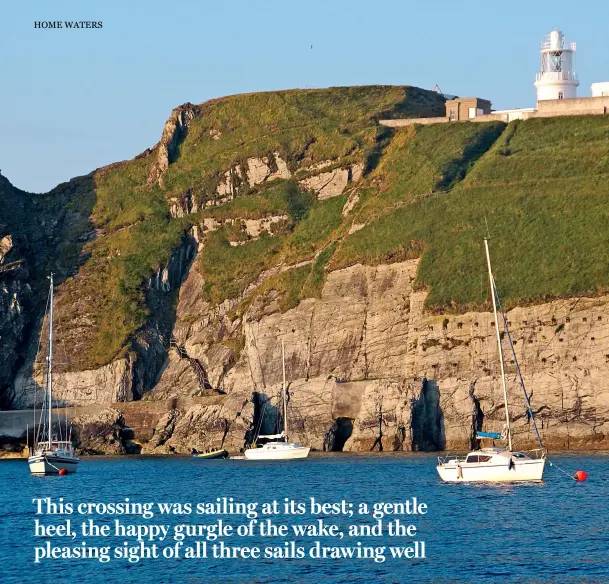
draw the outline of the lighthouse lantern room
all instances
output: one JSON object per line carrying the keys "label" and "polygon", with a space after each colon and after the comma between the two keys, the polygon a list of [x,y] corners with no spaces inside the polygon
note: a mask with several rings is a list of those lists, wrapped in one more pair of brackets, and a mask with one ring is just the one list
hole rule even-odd
{"label": "lighthouse lantern room", "polygon": [[574,65],[576,45],[572,42],[567,46],[562,32],[555,29],[544,39],[541,45],[541,71],[536,74],[535,86],[537,90],[537,101],[546,100],[575,98],[579,82],[574,71]]}

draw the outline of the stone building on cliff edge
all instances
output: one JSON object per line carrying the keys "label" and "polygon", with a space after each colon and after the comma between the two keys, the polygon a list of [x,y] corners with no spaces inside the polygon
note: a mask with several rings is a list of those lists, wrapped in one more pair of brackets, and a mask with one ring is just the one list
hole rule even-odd
{"label": "stone building on cliff edge", "polygon": [[577,97],[577,88],[580,84],[575,68],[575,58],[576,46],[575,42],[567,43],[562,32],[555,29],[542,40],[540,53],[541,59],[540,71],[536,75],[534,85],[536,89],[537,108],[523,108],[504,110],[492,110],[490,101],[476,97],[462,98],[455,96],[446,96],[446,116],[410,119],[380,120],[380,124],[391,127],[397,127],[415,124],[428,124],[471,121],[476,122],[497,121],[510,122],[517,119],[527,119],[535,117],[550,117],[570,115],[605,115],[609,113],[609,82],[598,82],[591,85],[591,97]]}

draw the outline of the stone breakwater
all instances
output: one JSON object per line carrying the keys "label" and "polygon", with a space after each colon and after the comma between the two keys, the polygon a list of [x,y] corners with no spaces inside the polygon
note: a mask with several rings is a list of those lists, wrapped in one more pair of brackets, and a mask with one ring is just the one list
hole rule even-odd
{"label": "stone breakwater", "polygon": [[[105,405],[117,413],[116,419],[104,418],[121,431],[97,432],[95,450],[104,451],[102,436],[127,436],[146,453],[189,452],[191,448],[220,446],[237,452],[256,428],[273,433],[278,413],[278,397],[281,386],[281,350],[278,339],[285,340],[291,435],[319,450],[390,451],[470,449],[477,429],[501,431],[504,413],[493,317],[490,312],[470,312],[458,315],[430,315],[424,311],[426,292],[414,288],[417,260],[374,267],[358,265],[329,273],[320,298],[305,299],[294,309],[281,313],[274,295],[256,298],[242,316],[234,316],[239,299],[213,307],[201,298],[203,279],[194,262],[181,288],[173,334],[189,358],[171,349],[158,373],[158,381],[145,400],[121,405],[108,400]],[[609,297],[598,297],[556,301],[512,310],[507,314],[517,355],[544,443],[553,450],[609,448],[609,390],[605,382],[609,372]],[[506,352],[510,402],[517,448],[536,447],[512,356]],[[194,361],[201,365],[212,387],[222,387],[222,394],[203,396]],[[118,374],[97,376],[96,385],[120,383]],[[100,386],[98,395],[113,396],[118,392]],[[66,389],[66,396],[73,397],[75,388]],[[116,451],[114,442],[107,451]]]}

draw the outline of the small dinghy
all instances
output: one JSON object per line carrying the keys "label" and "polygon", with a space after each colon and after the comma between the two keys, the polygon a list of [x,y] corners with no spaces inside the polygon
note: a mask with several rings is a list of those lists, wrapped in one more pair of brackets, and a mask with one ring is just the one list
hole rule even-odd
{"label": "small dinghy", "polygon": [[224,459],[229,458],[229,454],[227,450],[223,449],[209,449],[203,452],[200,452],[193,448],[192,455],[194,458],[209,459]]}

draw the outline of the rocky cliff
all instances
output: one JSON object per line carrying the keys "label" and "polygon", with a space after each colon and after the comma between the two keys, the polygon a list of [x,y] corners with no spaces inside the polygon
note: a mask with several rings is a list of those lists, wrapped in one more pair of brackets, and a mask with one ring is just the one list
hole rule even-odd
{"label": "rocky cliff", "polygon": [[[232,449],[242,447],[249,429],[262,422],[253,411],[269,399],[272,405],[262,421],[270,433],[274,430],[276,400],[281,384],[280,338],[285,340],[293,433],[319,450],[422,450],[465,449],[473,446],[475,433],[483,428],[501,432],[504,416],[493,315],[483,312],[432,316],[424,310],[426,292],[413,289],[417,260],[384,266],[367,267],[360,265],[330,273],[319,299],[308,299],[283,314],[271,305],[253,304],[238,323],[228,321],[229,309],[210,312],[203,317],[204,326],[180,322],[180,314],[198,277],[192,272],[184,284],[175,332],[181,337],[189,356],[199,359],[209,373],[212,385],[221,385],[229,396],[220,396],[212,407],[200,404],[172,413],[170,430],[167,418],[160,421],[157,433],[163,433],[162,445],[153,441],[144,447],[147,452],[171,448],[183,453],[194,447],[222,444]],[[608,298],[565,300],[508,311],[516,352],[544,443],[551,449],[606,448],[609,413],[609,393],[602,383],[609,367],[606,342],[609,332]],[[192,367],[174,353],[152,395],[164,399],[200,391]],[[536,447],[522,392],[516,378],[514,360],[508,356],[507,368],[515,441],[521,447]],[[214,346],[227,325],[242,331],[244,344],[235,365],[225,373],[235,355]]]}
{"label": "rocky cliff", "polygon": [[[21,223],[4,212],[0,235],[0,380],[4,405],[27,409],[40,399],[45,329],[41,316],[47,271],[57,271],[58,344],[63,352],[56,375],[56,404],[94,408],[77,416],[77,433],[82,451],[168,453],[220,445],[237,452],[258,432],[273,433],[279,421],[278,398],[281,387],[281,339],[286,345],[290,435],[320,450],[438,450],[471,448],[477,430],[501,431],[504,416],[494,324],[489,308],[481,239],[489,222],[497,231],[492,247],[500,293],[505,300],[515,351],[545,444],[551,449],[608,448],[609,394],[602,383],[609,363],[609,283],[604,256],[606,190],[606,119],[530,120],[522,124],[451,124],[394,131],[375,124],[380,117],[434,115],[443,105],[439,96],[413,88],[372,87],[254,94],[176,108],[166,124],[159,144],[133,160],[109,166],[40,196],[19,192],[0,176],[0,196],[19,210]],[[524,449],[535,445],[514,361],[506,344],[510,402],[516,444]],[[538,171],[535,161],[550,143],[554,159],[569,157],[569,178],[562,166]],[[561,187],[568,178],[570,197]]]}

